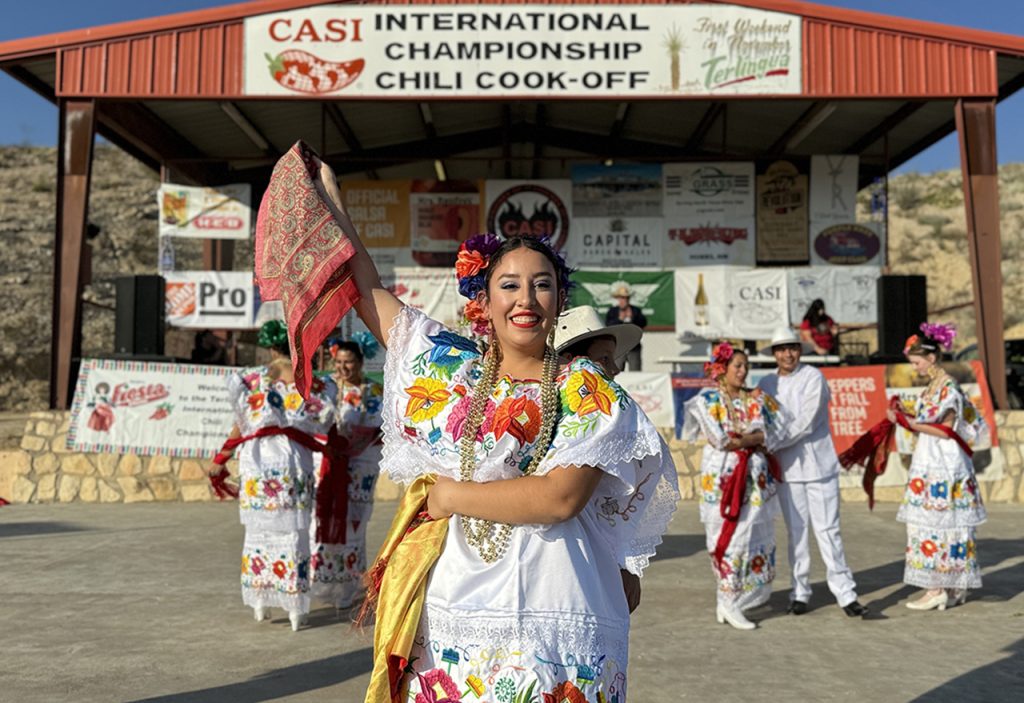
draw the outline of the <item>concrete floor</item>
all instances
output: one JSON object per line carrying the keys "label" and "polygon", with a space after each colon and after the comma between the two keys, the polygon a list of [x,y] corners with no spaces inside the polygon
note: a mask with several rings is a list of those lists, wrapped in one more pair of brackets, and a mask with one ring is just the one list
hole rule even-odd
{"label": "concrete floor", "polygon": [[[106,701],[329,701],[336,703],[362,700],[371,660],[371,632],[357,632],[328,608],[313,611],[309,627],[293,634],[279,610],[271,622],[257,624],[239,598],[237,569],[242,537],[235,504],[173,504],[137,505],[31,505],[0,508],[0,701],[31,703]],[[963,606],[944,612],[911,612],[903,604],[915,590],[901,585],[904,526],[894,521],[895,507],[882,505],[871,515],[863,505],[844,506],[843,534],[864,602],[876,613],[869,621],[849,620],[832,602],[822,582],[824,573],[815,554],[813,611],[799,618],[785,615],[789,579],[782,550],[777,588],[769,605],[752,613],[761,628],[748,634],[715,624],[713,584],[694,503],[683,503],[660,553],[644,580],[644,598],[633,622],[630,669],[631,702],[713,701],[1024,701],[1024,506],[995,506],[980,532],[979,555],[984,565],[985,586]],[[371,550],[381,541],[394,505],[381,504],[369,528]]]}

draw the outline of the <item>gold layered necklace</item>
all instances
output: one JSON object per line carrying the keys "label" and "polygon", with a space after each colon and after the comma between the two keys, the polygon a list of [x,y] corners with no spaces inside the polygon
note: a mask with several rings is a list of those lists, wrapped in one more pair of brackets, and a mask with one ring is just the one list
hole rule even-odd
{"label": "gold layered necklace", "polygon": [[936,392],[945,382],[948,375],[944,369],[936,364],[930,367],[926,373],[931,378],[925,392],[927,397],[932,397]]}
{"label": "gold layered necklace", "polygon": [[[501,350],[496,337],[484,357],[481,376],[475,388],[460,442],[460,477],[462,481],[472,481],[476,464],[475,451],[477,434],[484,421],[486,402],[494,392],[501,360]],[[541,389],[542,424],[534,445],[530,463],[523,471],[524,476],[534,474],[550,443],[557,417],[559,400],[555,381],[558,359],[550,340],[545,349]],[[494,563],[505,554],[512,531],[512,525],[488,520],[460,516],[460,521],[468,544],[476,549],[482,560],[487,563]]]}
{"label": "gold layered necklace", "polygon": [[[719,391],[723,397],[730,423],[730,429],[734,432],[741,433],[743,424],[742,418],[739,411],[735,406],[734,398],[725,383],[719,383]],[[748,405],[749,393],[746,388],[741,388],[737,397],[740,402],[741,407],[745,409]]]}

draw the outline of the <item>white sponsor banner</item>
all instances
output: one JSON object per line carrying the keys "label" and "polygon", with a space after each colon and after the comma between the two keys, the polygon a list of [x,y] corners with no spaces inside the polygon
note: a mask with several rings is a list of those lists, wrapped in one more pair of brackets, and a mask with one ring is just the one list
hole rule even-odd
{"label": "white sponsor banner", "polygon": [[177,327],[223,329],[250,329],[255,326],[256,298],[252,272],[182,271],[165,273],[165,310],[167,324]]}
{"label": "white sponsor banner", "polygon": [[252,218],[251,205],[251,186],[247,184],[237,184],[218,186],[214,188],[188,186],[165,183],[159,187],[157,196],[160,215],[159,232],[160,237],[172,236],[211,239],[249,239]]}
{"label": "white sponsor banner", "polygon": [[664,266],[669,267],[697,265],[753,265],[755,261],[755,166],[749,162],[710,162],[698,163],[664,164],[663,169],[664,189],[664,217],[667,234],[664,246]]}
{"label": "white sponsor banner", "polygon": [[572,220],[572,184],[570,180],[547,180],[520,181],[512,180],[487,180],[485,187],[485,199],[484,226],[486,231],[506,236],[525,235],[549,238],[557,250],[565,249],[570,235],[570,224]]}
{"label": "white sponsor banner", "polygon": [[[675,286],[676,332],[681,335],[712,339],[721,337],[758,340],[769,339],[776,328],[789,324],[786,269],[758,269],[735,267],[689,267],[675,270]],[[705,292],[703,297],[699,295],[701,286]]]}
{"label": "white sponsor banner", "polygon": [[573,97],[747,94],[800,94],[802,86],[801,57],[801,20],[798,16],[725,5],[678,5],[372,6],[352,4],[330,4],[250,17],[244,21],[244,91],[246,95],[414,98],[470,96]]}
{"label": "white sponsor banner", "polygon": [[576,217],[606,218],[617,217],[662,217],[662,173],[660,164],[576,164],[571,167],[571,176],[573,184],[573,211]]}
{"label": "white sponsor banner", "polygon": [[674,409],[671,378],[670,373],[624,372],[615,377],[615,381],[626,389],[635,402],[647,415],[656,428],[670,428],[674,426]]}
{"label": "white sponsor banner", "polygon": [[827,314],[839,324],[853,325],[860,324],[873,324],[877,322],[877,280],[881,272],[881,268],[870,266],[846,267],[824,266],[788,269],[788,283],[790,318],[796,323],[802,320],[814,299],[824,300]]}
{"label": "white sponsor banner", "polygon": [[573,231],[568,243],[566,257],[568,264],[575,268],[610,268],[619,269],[660,267],[662,263],[662,243],[664,227],[662,218],[574,218]]}
{"label": "white sponsor banner", "polygon": [[217,452],[227,437],[234,422],[226,385],[227,375],[237,370],[229,367],[92,359],[84,359],[80,369],[67,437],[67,449],[81,452],[130,453],[141,455],[158,454],[187,457],[211,456]]}
{"label": "white sponsor banner", "polygon": [[810,186],[810,205],[809,216],[812,235],[827,226],[856,221],[856,205],[859,159],[858,155],[816,155],[811,157]]}

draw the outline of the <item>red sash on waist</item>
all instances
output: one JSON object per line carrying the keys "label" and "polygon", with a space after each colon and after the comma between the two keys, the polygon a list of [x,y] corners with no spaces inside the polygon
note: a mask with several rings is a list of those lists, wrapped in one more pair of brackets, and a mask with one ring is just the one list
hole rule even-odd
{"label": "red sash on waist", "polygon": [[[326,441],[322,443],[313,436],[296,428],[271,426],[262,428],[249,435],[226,440],[213,462],[219,465],[225,464],[230,457],[226,453],[246,442],[257,438],[276,435],[284,435],[291,441],[312,451],[324,454],[320,471],[320,481],[316,493],[317,542],[329,544],[346,544],[349,475],[348,466],[348,441],[332,426],[326,437]],[[238,489],[234,489],[236,498]],[[214,483],[215,492],[218,486]]]}
{"label": "red sash on waist", "polygon": [[747,501],[746,489],[750,471],[749,464],[750,457],[754,454],[760,452],[765,456],[771,476],[778,482],[782,482],[782,470],[775,456],[760,448],[740,449],[734,451],[738,458],[738,463],[729,477],[723,482],[720,512],[724,522],[720,531],[713,557],[716,569],[721,573],[723,568],[722,561],[738,525],[743,504]]}
{"label": "red sash on waist", "polygon": [[[865,470],[862,484],[868,497],[869,509],[873,509],[874,501],[873,487],[877,477],[884,474],[891,449],[895,440],[896,424],[913,433],[909,420],[905,414],[899,397],[895,396],[890,400],[890,407],[895,413],[897,424],[885,419],[879,422],[858,438],[851,447],[839,455],[839,462],[844,468],[848,469],[855,465],[862,465]],[[941,431],[948,439],[953,439],[969,458],[973,456],[973,451],[964,439],[951,428],[940,423],[921,423]]]}

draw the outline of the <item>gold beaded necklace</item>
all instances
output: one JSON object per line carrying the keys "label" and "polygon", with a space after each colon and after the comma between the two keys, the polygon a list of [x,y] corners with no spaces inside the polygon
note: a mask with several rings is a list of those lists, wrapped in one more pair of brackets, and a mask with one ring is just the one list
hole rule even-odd
{"label": "gold beaded necklace", "polygon": [[[730,428],[733,432],[742,433],[742,420],[735,406],[734,400],[727,386],[724,382],[719,382],[719,391],[723,396],[730,423]],[[741,387],[738,398],[742,408],[746,409],[749,399],[749,391],[745,388]]]}
{"label": "gold beaded necklace", "polygon": [[[494,338],[484,358],[481,376],[475,388],[460,443],[460,477],[462,481],[471,481],[475,470],[475,451],[477,434],[484,421],[484,409],[487,401],[493,393],[502,356],[498,340]],[[541,390],[542,425],[534,445],[530,463],[523,471],[524,476],[534,474],[550,443],[558,413],[559,398],[555,380],[558,358],[553,347],[554,328],[545,348]],[[512,531],[512,525],[464,516],[459,517],[468,544],[475,548],[485,563],[494,563],[505,554]]]}

